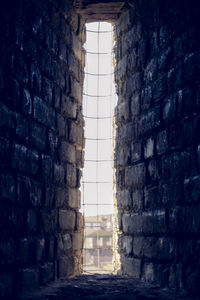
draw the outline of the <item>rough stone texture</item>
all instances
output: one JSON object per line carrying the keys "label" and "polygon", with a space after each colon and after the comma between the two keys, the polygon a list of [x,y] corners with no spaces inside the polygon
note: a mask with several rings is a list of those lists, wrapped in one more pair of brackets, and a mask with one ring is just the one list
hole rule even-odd
{"label": "rough stone texture", "polygon": [[142,1],[133,1],[134,7],[120,17],[117,21],[114,28],[116,45],[115,50],[116,65],[115,70],[115,78],[118,96],[118,103],[115,111],[116,137],[115,155],[116,203],[118,210],[116,218],[116,227],[119,231],[118,248],[121,258],[121,273],[166,287],[181,289],[185,288],[190,290],[191,295],[199,292],[199,268],[200,264],[199,253],[200,224],[199,220],[200,198],[199,186],[200,182],[199,171],[199,81],[200,69],[199,42],[196,38],[199,34],[199,6],[189,1]]}
{"label": "rough stone texture", "polygon": [[8,1],[1,6],[0,19],[0,119],[0,229],[0,298],[10,299],[13,292],[16,296],[23,290],[32,289],[61,277],[72,276],[80,274],[82,266],[82,254],[83,224],[80,212],[79,169],[83,164],[82,158],[83,142],[82,110],[81,103],[84,61],[82,61],[82,44],[79,34],[72,21],[73,13],[70,1],[25,1]]}

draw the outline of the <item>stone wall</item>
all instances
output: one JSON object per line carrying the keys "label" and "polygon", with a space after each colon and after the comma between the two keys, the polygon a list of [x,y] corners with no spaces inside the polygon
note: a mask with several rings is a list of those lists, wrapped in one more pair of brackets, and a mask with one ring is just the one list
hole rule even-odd
{"label": "stone wall", "polygon": [[83,218],[79,212],[80,204],[80,194],[79,190],[81,171],[83,160],[83,122],[81,109],[83,76],[82,71],[84,63],[82,59],[82,49],[79,18],[69,9],[70,1],[29,1],[8,1],[1,5],[0,16],[0,132],[0,228],[0,296],[7,296],[15,292],[21,292],[21,289],[31,289],[55,279],[79,274],[82,262],[83,230]]}
{"label": "stone wall", "polygon": [[200,122],[199,113],[200,109],[199,94],[200,71],[199,40],[199,8],[196,2],[186,1],[135,1],[134,7],[118,19],[115,26],[115,50],[116,62],[115,75],[118,97],[118,104],[116,110],[116,137],[115,158],[118,217],[119,237],[118,245],[121,257],[122,273],[147,281],[172,288],[189,288],[194,291],[194,287],[198,285],[200,273],[199,243],[200,239],[200,143]]}

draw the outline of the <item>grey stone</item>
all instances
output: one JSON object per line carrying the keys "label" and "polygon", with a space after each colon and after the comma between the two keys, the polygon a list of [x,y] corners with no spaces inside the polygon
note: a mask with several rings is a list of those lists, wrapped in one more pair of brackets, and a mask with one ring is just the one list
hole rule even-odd
{"label": "grey stone", "polygon": [[62,231],[63,230],[67,230],[71,231],[74,230],[75,226],[76,216],[74,211],[68,210],[61,210],[60,208],[59,213],[59,225]]}

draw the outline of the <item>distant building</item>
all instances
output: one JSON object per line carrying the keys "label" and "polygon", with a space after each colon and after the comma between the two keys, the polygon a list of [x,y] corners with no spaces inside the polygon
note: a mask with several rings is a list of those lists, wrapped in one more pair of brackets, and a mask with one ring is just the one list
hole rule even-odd
{"label": "distant building", "polygon": [[85,270],[97,270],[112,271],[112,252],[113,254],[112,245],[113,234],[112,221],[112,215],[99,215],[101,216],[87,217],[85,219],[85,241],[84,245],[85,251],[84,260]]}

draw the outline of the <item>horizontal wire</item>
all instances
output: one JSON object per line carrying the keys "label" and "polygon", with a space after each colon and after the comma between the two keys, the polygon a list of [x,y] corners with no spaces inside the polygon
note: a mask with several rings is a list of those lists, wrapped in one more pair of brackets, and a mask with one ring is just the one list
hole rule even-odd
{"label": "horizontal wire", "polygon": [[89,184],[100,184],[98,183],[102,184],[107,183],[105,184],[110,183],[114,183],[111,181],[97,181],[99,182],[95,181],[82,181],[83,184],[86,184],[84,183]]}
{"label": "horizontal wire", "polygon": [[93,119],[97,120],[102,119],[112,119],[112,116],[104,117],[94,117],[83,115],[84,118],[89,119]]}
{"label": "horizontal wire", "polygon": [[93,73],[85,72],[84,74],[92,76],[98,76],[96,77],[105,76],[109,76],[115,74],[113,73],[115,72],[102,74],[98,73]]}
{"label": "horizontal wire", "polygon": [[95,141],[104,140],[112,140],[112,136],[111,138],[89,138],[85,137],[85,140],[97,140]]}
{"label": "horizontal wire", "polygon": [[98,206],[105,206],[103,205],[108,206],[113,206],[113,204],[105,203],[99,204],[101,203],[96,203],[92,204],[82,203],[83,206],[95,206],[93,205]]}
{"label": "horizontal wire", "polygon": [[86,49],[86,56],[88,54],[101,55],[110,55],[113,53],[111,52],[97,52],[87,51]]}
{"label": "horizontal wire", "polygon": [[83,161],[88,162],[112,162],[113,160],[108,159],[110,160],[88,160],[86,159]]}
{"label": "horizontal wire", "polygon": [[83,93],[83,96],[91,97],[96,98],[103,98],[114,97],[115,95],[116,94],[104,95],[93,95],[85,93]]}
{"label": "horizontal wire", "polygon": [[86,34],[88,32],[100,34],[98,33],[112,33],[113,31],[112,30],[106,31],[100,31],[90,30],[86,29]]}

